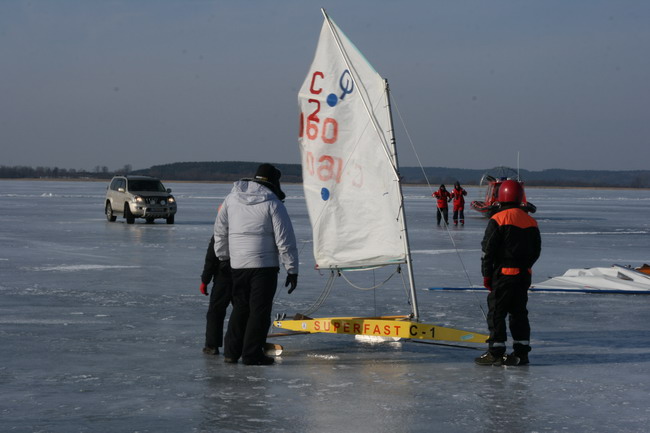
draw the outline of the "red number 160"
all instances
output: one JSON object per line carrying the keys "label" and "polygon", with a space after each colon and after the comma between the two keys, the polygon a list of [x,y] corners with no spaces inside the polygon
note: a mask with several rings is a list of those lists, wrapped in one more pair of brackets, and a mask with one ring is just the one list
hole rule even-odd
{"label": "red number 160", "polygon": [[[319,134],[319,126],[320,120],[317,114],[320,110],[320,101],[313,99],[309,99],[308,102],[311,103],[316,104],[316,108],[307,118],[306,126],[304,119],[304,113],[300,113],[300,126],[299,137],[303,137],[305,135],[310,140],[315,140]],[[338,124],[336,120],[328,117],[324,119],[320,133],[320,137],[323,142],[327,144],[332,144],[336,142],[338,137]]]}

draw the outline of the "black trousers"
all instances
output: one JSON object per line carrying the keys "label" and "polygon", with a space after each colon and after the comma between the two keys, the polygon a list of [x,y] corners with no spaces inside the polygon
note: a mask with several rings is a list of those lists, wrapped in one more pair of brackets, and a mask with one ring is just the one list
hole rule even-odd
{"label": "black trousers", "polygon": [[496,356],[501,356],[505,353],[507,337],[506,318],[509,317],[509,327],[511,335],[514,341],[530,341],[530,327],[527,308],[528,292],[531,282],[531,276],[527,270],[521,270],[519,274],[512,276],[495,273],[492,280],[492,291],[488,294],[487,301],[489,310],[487,316],[487,323],[489,331],[489,351]]}
{"label": "black trousers", "polygon": [[224,322],[228,307],[232,300],[232,279],[229,270],[220,270],[215,278],[210,297],[208,310],[206,314],[206,322],[205,347],[222,347],[223,337]]}
{"label": "black trousers", "polygon": [[277,287],[278,267],[271,268],[237,269],[232,269],[233,287],[233,310],[230,317],[224,348],[224,356],[236,360],[241,357],[244,362],[253,362],[260,359],[264,354],[264,347],[271,322],[271,316],[273,301]]}
{"label": "black trousers", "polygon": [[437,208],[436,219],[437,217],[437,224],[440,225],[441,219],[442,218],[444,218],[445,224],[449,225],[448,224],[448,208]]}
{"label": "black trousers", "polygon": [[460,218],[461,223],[464,223],[464,208],[461,208],[461,209],[453,211],[453,221],[456,223]]}

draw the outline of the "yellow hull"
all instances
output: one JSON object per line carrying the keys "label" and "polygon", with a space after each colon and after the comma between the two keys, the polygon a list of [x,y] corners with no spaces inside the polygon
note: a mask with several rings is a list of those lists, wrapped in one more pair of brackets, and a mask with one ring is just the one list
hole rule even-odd
{"label": "yellow hull", "polygon": [[274,326],[283,330],[312,333],[324,333],[402,338],[407,339],[434,340],[479,343],[485,343],[488,337],[487,335],[411,321],[408,316],[385,316],[368,318],[356,317],[312,318],[304,318],[289,320],[280,320],[274,321]]}

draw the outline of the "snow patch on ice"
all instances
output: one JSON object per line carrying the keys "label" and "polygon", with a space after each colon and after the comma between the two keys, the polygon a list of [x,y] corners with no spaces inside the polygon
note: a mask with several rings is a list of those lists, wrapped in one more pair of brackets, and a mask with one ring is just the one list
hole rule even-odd
{"label": "snow patch on ice", "polygon": [[324,359],[327,360],[334,360],[339,359],[339,356],[335,355],[314,354],[308,354],[307,356],[310,358]]}
{"label": "snow patch on ice", "polygon": [[431,255],[450,254],[456,254],[462,252],[479,252],[482,250],[478,249],[457,249],[459,250],[453,249],[438,249],[436,250],[412,250],[413,255],[414,254],[427,254]]}
{"label": "snow patch on ice", "polygon": [[64,325],[62,326],[74,325],[99,324],[104,322],[88,320],[81,320],[83,321],[73,320],[75,321],[60,319],[14,319],[4,318],[0,320],[0,324],[27,325]]}
{"label": "snow patch on ice", "polygon": [[302,383],[298,384],[294,384],[288,385],[288,388],[293,389],[298,389],[307,387],[311,387],[312,385],[308,383]]}
{"label": "snow patch on ice", "polygon": [[37,271],[48,271],[69,272],[86,271],[90,270],[94,271],[96,270],[119,269],[135,268],[139,268],[142,266],[120,265],[61,265],[57,266],[51,266],[28,268],[28,270]]}
{"label": "snow patch on ice", "polygon": [[344,383],[336,384],[332,384],[326,385],[330,388],[343,388],[351,386],[355,386],[353,382],[346,382]]}
{"label": "snow patch on ice", "polygon": [[571,235],[589,236],[596,235],[613,235],[630,234],[634,235],[639,234],[646,234],[650,233],[646,230],[629,230],[619,229],[621,230],[609,231],[580,231],[572,232],[568,231],[556,232],[543,232],[543,236],[550,235],[562,235],[560,236]]}

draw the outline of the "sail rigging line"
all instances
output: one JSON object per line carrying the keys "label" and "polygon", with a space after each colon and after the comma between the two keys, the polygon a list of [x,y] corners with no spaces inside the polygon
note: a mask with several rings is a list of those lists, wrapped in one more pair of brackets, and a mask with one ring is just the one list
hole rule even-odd
{"label": "sail rigging line", "polygon": [[[412,316],[414,320],[419,320],[419,311],[415,286],[414,274],[412,264],[412,257],[408,233],[402,186],[398,171],[397,182],[398,180],[398,191],[400,202],[400,213],[406,259],[407,271],[409,279],[409,299],[411,300]],[[387,80],[384,78],[385,94],[387,108],[388,124],[390,128],[389,132],[391,139],[391,144],[394,157],[393,163],[397,169],[399,166],[396,148],[396,142],[394,134],[394,129],[390,93],[390,88]]]}
{"label": "sail rigging line", "polygon": [[386,279],[381,282],[377,284],[373,284],[373,286],[369,287],[361,287],[353,283],[341,272],[338,274],[351,286],[359,290],[365,290],[363,291],[373,290],[378,288],[382,286],[390,280],[393,276],[399,272],[399,266],[394,272],[389,275]]}
{"label": "sail rigging line", "polygon": [[394,103],[399,118],[412,149],[413,152],[417,160],[419,166],[422,172],[424,178],[431,192],[433,193],[433,188],[429,182],[428,177],[422,163],[411,136],[399,109],[399,107],[396,99],[393,95],[392,99]]}
{"label": "sail rigging line", "polygon": [[[434,192],[420,158],[410,134],[403,118],[396,99],[393,97],[392,99],[396,108],[398,116],[405,131],[412,149],[415,155],[426,182],[432,194]],[[459,260],[464,273],[469,285],[473,286],[472,282],[459,250],[454,239],[447,223],[443,220],[444,226]],[[474,293],[480,310],[487,321],[487,316],[484,308],[476,293]],[[436,211],[440,211],[437,208]]]}
{"label": "sail rigging line", "polygon": [[309,316],[318,310],[329,296],[331,292],[336,274],[333,270],[332,270],[324,288],[319,297],[306,311],[300,314],[305,316]]}
{"label": "sail rigging line", "polygon": [[402,281],[402,286],[404,290],[407,300],[408,305],[411,306],[411,304],[409,290],[407,283],[404,278],[404,273],[403,273],[400,268],[398,271],[400,273]]}

